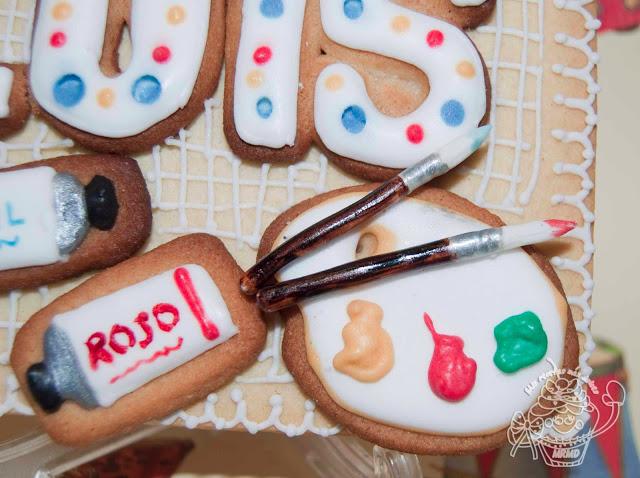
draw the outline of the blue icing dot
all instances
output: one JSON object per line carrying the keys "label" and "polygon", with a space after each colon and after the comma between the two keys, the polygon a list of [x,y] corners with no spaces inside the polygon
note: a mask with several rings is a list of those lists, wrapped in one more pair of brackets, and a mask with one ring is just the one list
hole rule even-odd
{"label": "blue icing dot", "polygon": [[132,95],[135,101],[144,104],[151,104],[158,100],[162,92],[162,87],[158,79],[150,75],[144,75],[136,80],[132,88]]}
{"label": "blue icing dot", "polygon": [[263,16],[270,18],[277,18],[281,16],[284,12],[284,6],[282,0],[262,0],[260,6],[260,10]]}
{"label": "blue icing dot", "polygon": [[257,107],[257,112],[260,117],[264,119],[268,119],[272,115],[273,111],[273,105],[270,99],[266,97],[263,97],[258,100],[256,107]]}
{"label": "blue icing dot", "polygon": [[358,19],[362,15],[364,7],[363,4],[363,0],[344,0],[343,9],[345,14],[349,19],[353,20]]}
{"label": "blue icing dot", "polygon": [[72,74],[66,74],[59,79],[55,84],[53,90],[55,101],[59,104],[66,107],[72,107],[78,104],[83,98],[85,94],[85,85],[82,79],[78,75]]}
{"label": "blue icing dot", "polygon": [[343,113],[341,118],[343,126],[351,133],[356,134],[362,132],[366,125],[367,120],[366,115],[363,109],[356,105],[352,105],[345,109]]}
{"label": "blue icing dot", "polygon": [[463,105],[459,101],[455,100],[449,100],[442,106],[441,111],[441,116],[444,122],[449,126],[454,127],[458,126],[462,124],[465,118],[465,111]]}

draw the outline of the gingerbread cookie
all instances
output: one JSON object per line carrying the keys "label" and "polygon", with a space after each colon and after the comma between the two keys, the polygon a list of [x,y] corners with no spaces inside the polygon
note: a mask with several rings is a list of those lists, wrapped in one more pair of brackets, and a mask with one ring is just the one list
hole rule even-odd
{"label": "gingerbread cookie", "polygon": [[30,107],[28,99],[28,90],[26,74],[26,66],[21,64],[16,64],[0,63],[0,139],[17,132],[24,127],[28,119],[30,112]]}
{"label": "gingerbread cookie", "polygon": [[57,442],[68,444],[85,444],[111,435],[123,433],[147,421],[165,417],[173,411],[189,406],[225,384],[255,361],[265,342],[266,328],[255,305],[240,293],[237,284],[243,273],[219,239],[205,234],[194,234],[177,239],[142,256],[131,259],[94,277],[37,313],[23,326],[16,338],[11,359],[13,369],[45,429]]}
{"label": "gingerbread cookie", "polygon": [[79,155],[39,161],[0,170],[0,291],[34,287],[67,279],[95,269],[105,268],[127,259],[143,246],[151,232],[151,204],[145,181],[137,162],[129,158],[105,155]]}
{"label": "gingerbread cookie", "polygon": [[241,157],[266,161],[298,161],[315,141],[342,169],[368,179],[388,178],[400,169],[408,167],[457,137],[486,122],[490,95],[490,85],[483,59],[473,43],[461,29],[481,24],[492,12],[496,0],[483,2],[459,0],[460,7],[447,0],[426,1],[354,0],[343,1],[243,0],[229,4],[226,57],[225,134],[232,149]]}
{"label": "gingerbread cookie", "polygon": [[[129,153],[145,150],[176,133],[202,112],[204,101],[213,94],[221,71],[224,43],[224,0],[101,0],[94,2],[79,0],[39,0],[32,47],[32,58],[29,76],[35,112],[46,119],[63,134],[96,151]],[[125,26],[130,30],[132,47],[131,63],[122,72],[119,62],[119,50]]]}
{"label": "gingerbread cookie", "polygon": [[[352,288],[334,291],[285,310],[286,327],[282,353],[287,366],[301,387],[324,413],[357,435],[388,448],[420,454],[472,454],[504,444],[513,413],[534,408],[543,383],[531,386],[554,365],[572,370],[578,365],[578,341],[570,309],[557,276],[548,261],[532,246],[479,260],[402,274]],[[278,278],[288,280],[352,261],[366,249],[375,254],[377,244],[402,249],[461,233],[504,225],[498,217],[449,192],[425,187],[365,225],[284,268]],[[365,195],[375,186],[359,186],[335,191],[305,201],[281,215],[266,231],[258,254],[263,255],[294,234]],[[375,231],[384,231],[381,238],[376,237]]]}

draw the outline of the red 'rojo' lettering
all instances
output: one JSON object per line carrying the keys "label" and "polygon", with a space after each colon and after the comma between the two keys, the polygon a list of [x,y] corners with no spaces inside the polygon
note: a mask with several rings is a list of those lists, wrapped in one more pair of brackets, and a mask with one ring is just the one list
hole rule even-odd
{"label": "red 'rojo' lettering", "polygon": [[[170,304],[162,303],[154,306],[152,312],[160,329],[165,332],[169,332],[176,326],[180,319],[178,309],[174,306]],[[159,317],[163,314],[171,314],[173,318],[171,323],[164,322]]]}
{"label": "red 'rojo' lettering", "polygon": [[148,323],[149,317],[146,312],[141,312],[134,321],[134,322],[138,324],[146,335],[146,337],[142,341],[138,342],[142,349],[145,349],[153,340],[153,336],[154,336],[152,327]]}
{"label": "red 'rojo' lettering", "polygon": [[[110,332],[109,347],[116,353],[121,354],[125,354],[128,348],[134,346],[136,342],[135,336],[133,332],[130,328],[119,324],[115,324],[112,328]],[[128,340],[128,344],[123,344],[118,341],[117,338],[118,335],[126,335]]]}
{"label": "red 'rojo' lettering", "polygon": [[200,325],[203,335],[206,339],[212,341],[218,338],[220,334],[218,329],[214,322],[207,316],[204,307],[192,281],[189,273],[186,268],[177,268],[174,273],[174,280],[180,292],[188,304],[190,309],[198,321]]}
{"label": "red 'rojo' lettering", "polygon": [[92,370],[96,370],[100,360],[106,363],[113,363],[113,356],[104,348],[107,342],[106,337],[103,333],[96,332],[85,342],[88,348],[90,365]]}

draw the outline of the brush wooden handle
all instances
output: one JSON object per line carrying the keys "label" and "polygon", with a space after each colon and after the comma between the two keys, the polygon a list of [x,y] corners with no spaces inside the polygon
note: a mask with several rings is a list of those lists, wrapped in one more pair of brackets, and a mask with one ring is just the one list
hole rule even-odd
{"label": "brush wooden handle", "polygon": [[384,210],[390,205],[402,198],[409,191],[401,177],[396,176],[364,197],[338,212],[309,227],[291,238],[263,258],[249,270],[241,280],[240,285],[242,291],[248,295],[255,295],[258,289],[263,285],[280,269],[297,258],[312,251],[326,242],[346,233]]}
{"label": "brush wooden handle", "polygon": [[355,286],[384,277],[426,266],[452,261],[457,258],[451,253],[449,238],[395,252],[374,256],[338,266],[334,268],[285,282],[260,290],[257,295],[257,305],[266,312],[274,312],[293,305],[299,300],[319,295],[336,289]]}

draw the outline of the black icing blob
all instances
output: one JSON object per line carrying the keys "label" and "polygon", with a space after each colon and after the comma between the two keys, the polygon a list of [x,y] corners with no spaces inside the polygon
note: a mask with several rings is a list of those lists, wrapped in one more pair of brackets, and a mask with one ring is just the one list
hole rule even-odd
{"label": "black icing blob", "polygon": [[36,363],[29,368],[27,372],[27,380],[31,393],[40,407],[47,413],[54,413],[59,410],[64,400],[60,395],[58,391],[53,377],[49,372],[45,363]]}
{"label": "black icing blob", "polygon": [[112,229],[116,222],[119,209],[115,188],[111,180],[102,176],[95,176],[89,184],[85,188],[85,196],[87,205],[89,221],[92,226],[100,230],[105,231]]}

